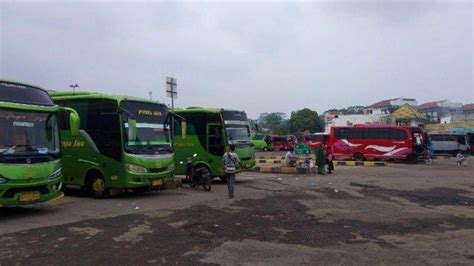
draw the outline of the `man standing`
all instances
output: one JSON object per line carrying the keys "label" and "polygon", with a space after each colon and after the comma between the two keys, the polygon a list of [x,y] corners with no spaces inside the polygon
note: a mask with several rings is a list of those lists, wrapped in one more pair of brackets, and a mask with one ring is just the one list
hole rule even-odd
{"label": "man standing", "polygon": [[237,164],[240,164],[240,160],[238,155],[235,152],[235,145],[230,145],[229,148],[229,152],[226,152],[223,156],[223,158],[227,180],[229,198],[231,199],[234,198],[234,185],[235,181],[236,169]]}

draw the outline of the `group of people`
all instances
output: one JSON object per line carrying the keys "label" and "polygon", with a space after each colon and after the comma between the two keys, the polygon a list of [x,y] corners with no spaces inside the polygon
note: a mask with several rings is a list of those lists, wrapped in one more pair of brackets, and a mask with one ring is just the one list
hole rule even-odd
{"label": "group of people", "polygon": [[[334,162],[333,164],[334,158],[333,149],[331,145],[327,145],[325,150],[321,143],[316,150],[316,164],[318,168],[317,173],[322,175],[326,175],[326,164],[327,166],[327,173],[331,175],[334,170]],[[288,151],[285,156],[285,161],[286,165],[292,167],[296,166],[297,162],[297,157],[290,151]],[[305,166],[312,169],[312,163],[311,158],[305,159]]]}

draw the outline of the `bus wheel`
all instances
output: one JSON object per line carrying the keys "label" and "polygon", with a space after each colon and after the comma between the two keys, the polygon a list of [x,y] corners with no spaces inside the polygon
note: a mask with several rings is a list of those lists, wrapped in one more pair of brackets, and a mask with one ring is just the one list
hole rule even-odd
{"label": "bus wheel", "polygon": [[362,153],[355,153],[354,156],[353,155],[355,161],[363,161],[364,159],[364,157]]}
{"label": "bus wheel", "polygon": [[103,177],[101,176],[95,176],[91,179],[90,186],[90,192],[93,198],[102,198],[108,195],[108,190],[106,187],[105,181]]}
{"label": "bus wheel", "polygon": [[416,164],[417,162],[417,156],[415,154],[411,154],[406,157],[406,162],[409,164]]}

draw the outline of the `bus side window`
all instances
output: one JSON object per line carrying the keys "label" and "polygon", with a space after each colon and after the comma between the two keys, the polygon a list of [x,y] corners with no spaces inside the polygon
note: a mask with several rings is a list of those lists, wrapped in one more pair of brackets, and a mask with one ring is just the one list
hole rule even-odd
{"label": "bus side window", "polygon": [[336,139],[347,139],[349,138],[348,129],[346,128],[339,128],[335,129],[335,135]]}
{"label": "bus side window", "polygon": [[401,129],[392,128],[391,131],[391,138],[394,140],[405,140],[407,136],[405,131]]}

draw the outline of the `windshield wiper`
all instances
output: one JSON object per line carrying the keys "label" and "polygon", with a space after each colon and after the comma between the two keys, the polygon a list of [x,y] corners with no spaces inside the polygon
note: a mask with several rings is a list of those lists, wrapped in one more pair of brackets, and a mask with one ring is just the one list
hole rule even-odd
{"label": "windshield wiper", "polygon": [[15,152],[15,148],[18,146],[14,145],[10,147],[3,150],[0,150],[0,154],[3,154],[9,152],[13,153]]}

